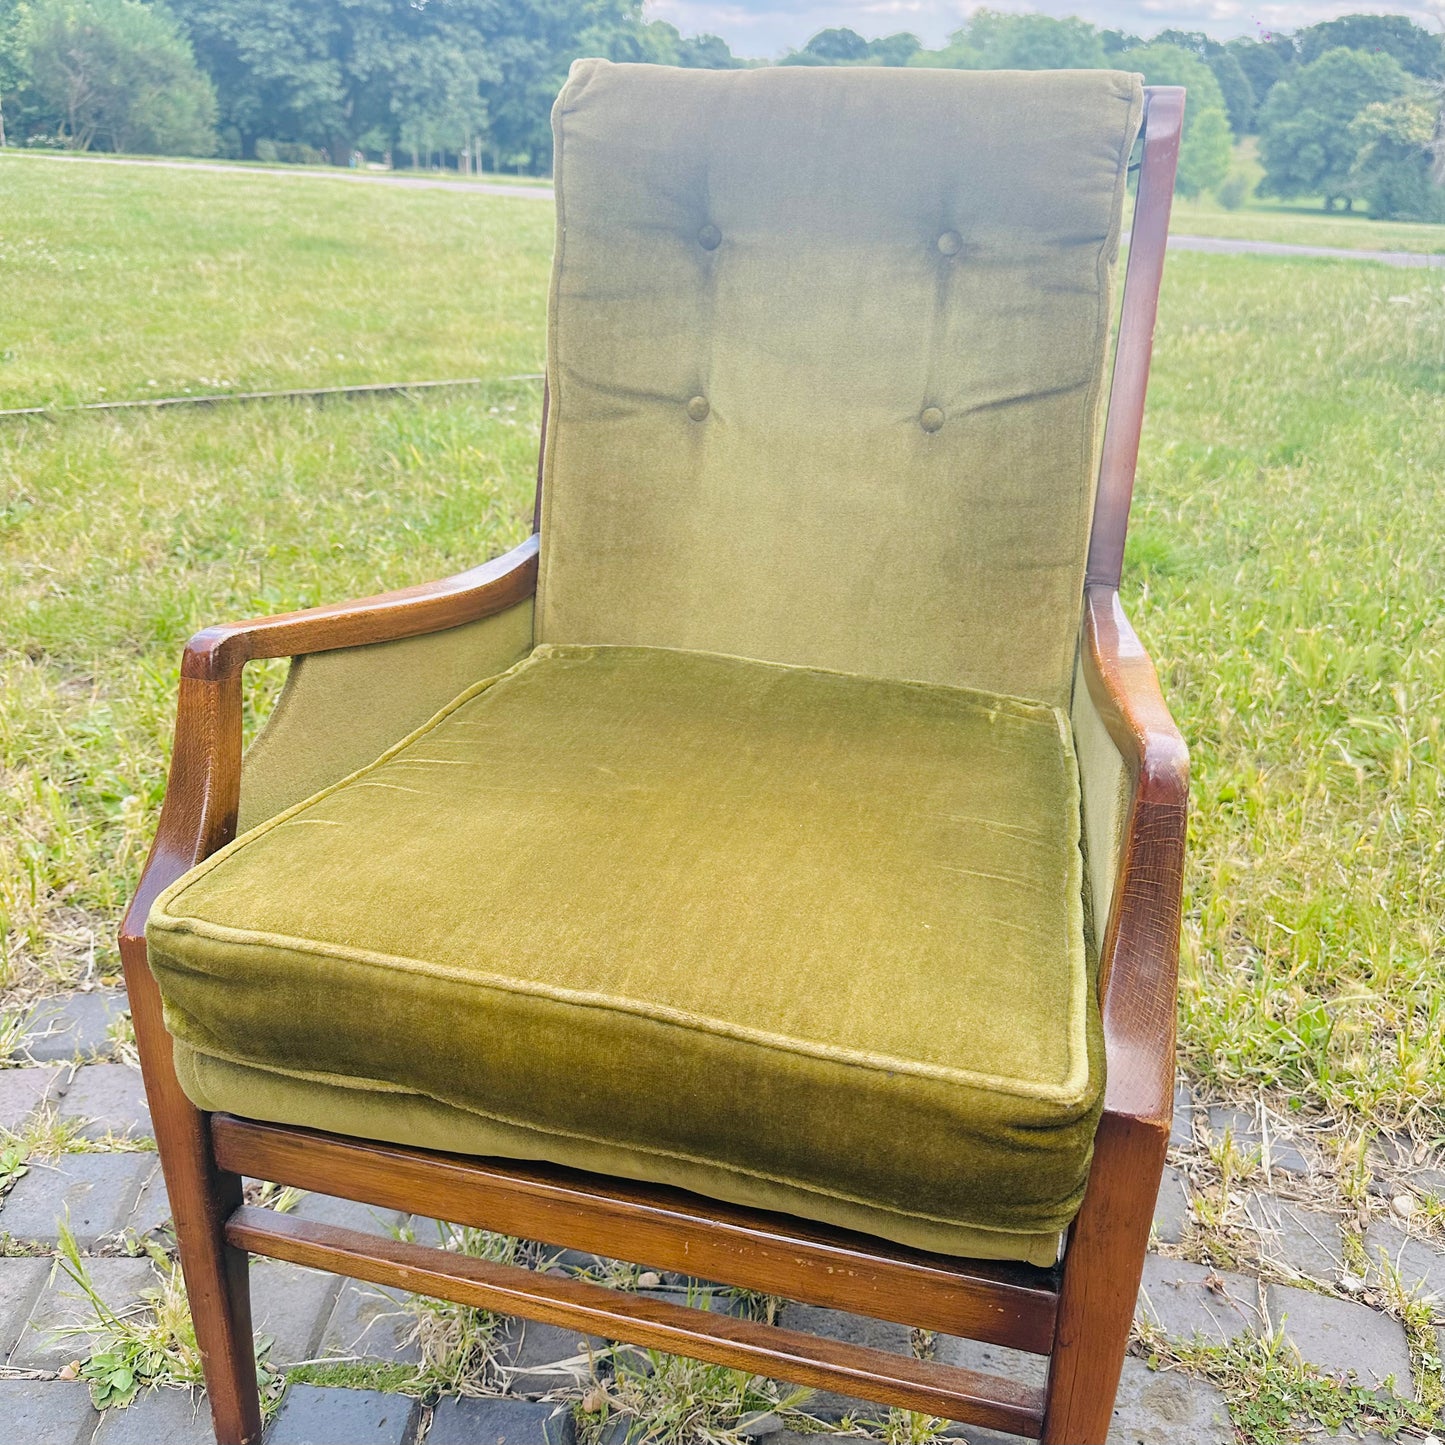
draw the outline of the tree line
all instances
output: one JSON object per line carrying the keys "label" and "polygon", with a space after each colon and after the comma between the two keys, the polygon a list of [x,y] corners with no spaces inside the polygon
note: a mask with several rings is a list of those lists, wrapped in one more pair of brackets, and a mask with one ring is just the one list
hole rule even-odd
{"label": "tree line", "polygon": [[[639,0],[72,0],[0,0],[0,143],[351,164],[365,155],[405,163],[546,173],[551,167],[550,106],[572,60],[581,55],[705,68],[731,68],[768,63],[741,59],[717,36],[684,37],[668,22],[644,20]],[[1351,15],[1296,31],[1217,42],[1200,33],[1168,29],[1149,39],[1070,18],[979,10],[936,51],[906,31],[869,40],[851,29],[829,27],[775,63],[784,65],[927,66],[980,69],[1121,68],[1140,71],[1150,83],[1186,85],[1190,93],[1178,184],[1185,196],[1214,191],[1226,205],[1241,203],[1249,182],[1230,165],[1234,141],[1257,134],[1264,193],[1282,197],[1321,196],[1327,209],[1363,202],[1378,216],[1445,220],[1445,41],[1401,16]]]}

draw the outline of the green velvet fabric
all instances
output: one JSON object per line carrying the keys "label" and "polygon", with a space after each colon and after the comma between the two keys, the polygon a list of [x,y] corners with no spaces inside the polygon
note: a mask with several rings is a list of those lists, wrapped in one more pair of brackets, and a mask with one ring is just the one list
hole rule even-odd
{"label": "green velvet fabric", "polygon": [[1061,1234],[1013,1232],[939,1222],[674,1155],[660,1161],[655,1155],[618,1144],[546,1132],[504,1122],[406,1090],[379,1088],[367,1081],[330,1079],[227,1061],[175,1040],[173,1053],[184,1092],[203,1109],[311,1128],[320,1127],[348,1137],[405,1143],[410,1147],[513,1160],[538,1160],[616,1178],[666,1184],[712,1199],[816,1221],[933,1252],[967,1258],[1014,1260],[1046,1267],[1057,1262]]}
{"label": "green velvet fabric", "polygon": [[1086,866],[1086,896],[1093,935],[1102,941],[1106,931],[1119,871],[1134,781],[1091,696],[1081,661],[1077,668],[1071,710],[1071,727],[1080,776],[1082,808],[1082,840]]}
{"label": "green velvet fabric", "polygon": [[1042,1236],[1066,1226],[1080,1201],[1102,1098],[1101,1030],[1083,921],[1078,778],[1066,719],[1056,708],[944,686],[889,681],[660,648],[543,646],[507,673],[478,685],[371,766],[239,839],[165,891],[150,914],[149,950],[174,1036],[214,1059],[421,1096],[538,1134],[616,1148],[622,1175],[646,1155],[654,1180],[677,1183],[697,1167],[876,1209],[906,1223]]}
{"label": "green velvet fabric", "polygon": [[244,832],[375,760],[384,750],[425,722],[475,680],[503,671],[527,655],[533,646],[533,601],[529,599],[499,613],[443,631],[394,641],[310,654],[294,659],[279,698],[243,761],[238,830]]}
{"label": "green velvet fabric", "polygon": [[667,645],[882,676],[951,683],[1068,706],[1096,464],[1097,425],[1127,163],[1142,109],[1140,78],[1120,73],[797,68],[710,72],[578,61],[555,107],[557,231],[549,322],[550,389],[537,636],[545,642]]}

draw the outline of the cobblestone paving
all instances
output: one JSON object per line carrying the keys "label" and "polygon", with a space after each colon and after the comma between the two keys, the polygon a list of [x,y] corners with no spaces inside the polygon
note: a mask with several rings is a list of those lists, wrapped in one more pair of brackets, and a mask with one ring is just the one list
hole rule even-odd
{"label": "cobblestone paving", "polygon": [[[1247,1438],[1231,1420],[1229,1399],[1180,1358],[1180,1348],[1273,1337],[1322,1374],[1407,1401],[1440,1390],[1418,1372],[1438,1369],[1445,1327],[1445,1244],[1430,1197],[1445,1195],[1445,1168],[1392,1140],[1379,1149],[1367,1204],[1348,1207],[1319,1185],[1320,1151],[1259,1114],[1195,1101],[1181,1084],[1171,1153],[1140,1297],[1140,1355],[1127,1361],[1110,1445],[1221,1445]],[[46,1002],[27,1015],[29,1032],[8,1068],[0,1068],[0,1127],[17,1140],[62,1140],[64,1152],[35,1151],[22,1172],[0,1173],[0,1436],[30,1445],[199,1445],[212,1439],[204,1398],[180,1388],[144,1392],[129,1408],[97,1412],[74,1370],[92,1351],[93,1310],[54,1262],[64,1224],[76,1240],[99,1298],[119,1313],[135,1309],[160,1280],[150,1253],[170,1250],[169,1211],[138,1073],[125,1058],[124,994],[109,989]],[[578,1399],[605,1384],[618,1359],[605,1342],[553,1327],[510,1320],[491,1341],[485,1399],[443,1395],[426,1404],[398,1392],[291,1382],[266,1434],[272,1445],[576,1445]],[[403,1378],[423,1357],[416,1316],[400,1293],[259,1259],[252,1266],[253,1315],[274,1367],[354,1366],[358,1382]],[[1042,1361],[1013,1351],[796,1304],[781,1305],[779,1324],[1041,1384]],[[282,1199],[303,1217],[378,1231],[408,1228],[427,1243],[438,1226],[321,1195]],[[636,1289],[738,1312],[754,1306],[747,1299],[697,1282],[620,1267]],[[852,1429],[881,1415],[876,1406],[817,1391],[800,1408],[822,1427]],[[757,1411],[741,1423],[739,1435],[783,1445],[802,1440],[796,1416]],[[568,1250],[533,1254],[538,1267],[617,1278],[619,1266]],[[582,1433],[599,1445],[620,1445],[628,1432],[621,1417]],[[949,1434],[982,1445],[1013,1438],[956,1426]],[[1414,1356],[1401,1308],[1414,1298]],[[1228,1140],[1237,1161],[1229,1178],[1218,1173]],[[650,1369],[640,1352],[630,1353],[627,1368]],[[1359,1436],[1317,1434],[1310,1438],[1343,1442]]]}

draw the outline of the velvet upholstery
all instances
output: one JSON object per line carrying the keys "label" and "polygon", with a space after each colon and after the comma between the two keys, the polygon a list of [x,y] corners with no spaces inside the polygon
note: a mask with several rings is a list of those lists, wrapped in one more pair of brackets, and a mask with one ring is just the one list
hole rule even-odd
{"label": "velvet upholstery", "polygon": [[939,685],[889,681],[676,650],[544,645],[507,673],[478,685],[371,766],[237,840],[160,895],[147,934],[172,1034],[201,1054],[291,1076],[421,1096],[524,1131],[593,1145],[623,1173],[682,1183],[698,1169],[816,1197],[874,1209],[880,1234],[908,1241],[913,1220],[936,1241],[940,1225],[1040,1240],[1068,1224],[1080,1201],[1103,1091],[1099,1017],[1084,922],[1078,779],[1067,718],[1053,707]]}
{"label": "velvet upholstery", "polygon": [[667,1184],[712,1199],[815,1221],[963,1258],[1017,1260],[1045,1267],[1056,1263],[1062,1240],[1058,1233],[1013,1232],[937,1222],[727,1168],[701,1160],[673,1156],[661,1161],[652,1153],[618,1144],[550,1133],[499,1120],[416,1093],[355,1080],[325,1079],[225,1060],[174,1041],[175,1062],[184,1091],[200,1108],[311,1128],[322,1128],[349,1137],[403,1143],[411,1147],[503,1159],[545,1161],[609,1177]]}
{"label": "velvet upholstery", "polygon": [[1082,840],[1086,864],[1085,901],[1090,913],[1090,929],[1102,945],[1115,892],[1133,788],[1132,777],[1091,696],[1082,662],[1077,668],[1071,708],[1071,728],[1080,777],[1082,808]]}
{"label": "velvet upholstery", "polygon": [[529,599],[499,613],[443,631],[390,642],[327,651],[293,659],[282,693],[244,759],[237,831],[244,832],[369,763],[394,742],[410,733],[476,680],[503,671],[528,654],[533,644],[533,602]]}
{"label": "velvet upholstery", "polygon": [[667,645],[874,675],[951,683],[1068,706],[1096,466],[1097,427],[1127,162],[1143,109],[1140,77],[1119,73],[793,68],[708,72],[579,60],[554,108],[558,224],[549,316],[549,397],[537,632],[543,642]]}

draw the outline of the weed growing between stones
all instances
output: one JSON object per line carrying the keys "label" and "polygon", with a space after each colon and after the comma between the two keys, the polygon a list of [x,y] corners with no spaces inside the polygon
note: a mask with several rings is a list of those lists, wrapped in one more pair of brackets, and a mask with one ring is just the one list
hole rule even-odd
{"label": "weed growing between stones", "polygon": [[1374,1430],[1391,1438],[1407,1427],[1424,1435],[1439,1423],[1438,1411],[1424,1401],[1414,1402],[1328,1377],[1301,1361],[1281,1333],[1239,1337],[1222,1347],[1171,1341],[1160,1329],[1137,1324],[1139,1350],[1152,1369],[1182,1369],[1217,1386],[1230,1402],[1230,1418],[1239,1438],[1253,1445],[1292,1445],[1319,1429],[1338,1431],[1347,1428],[1362,1436]]}

